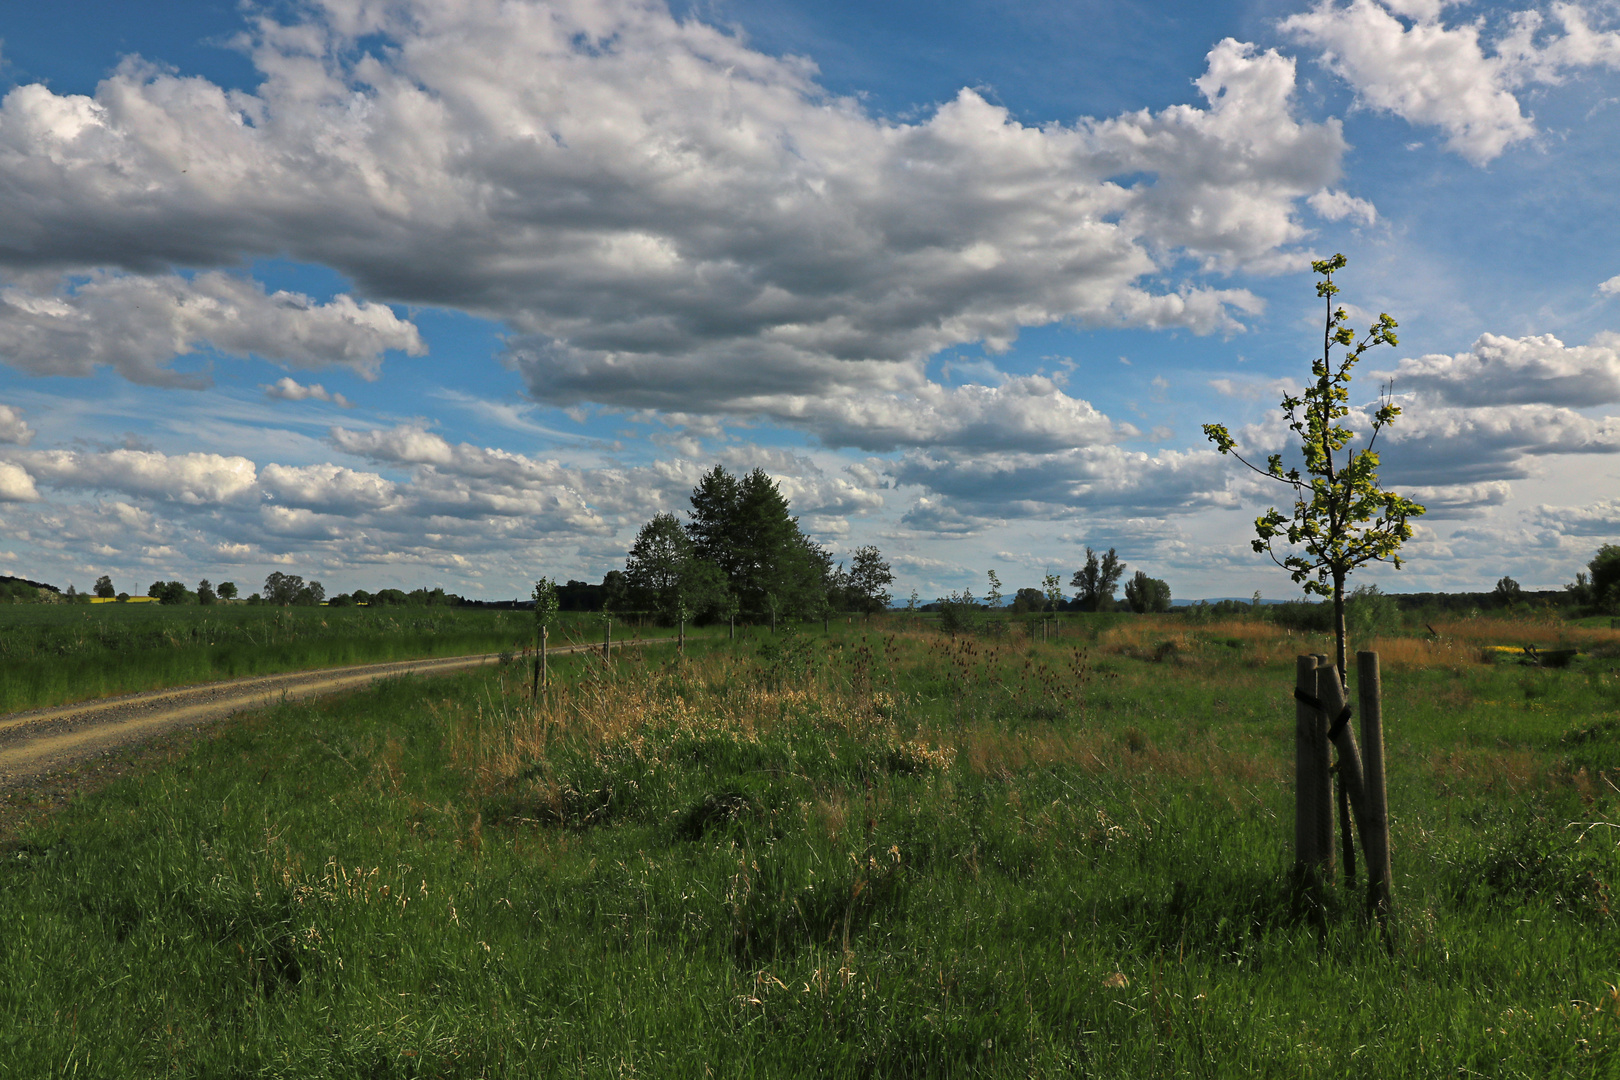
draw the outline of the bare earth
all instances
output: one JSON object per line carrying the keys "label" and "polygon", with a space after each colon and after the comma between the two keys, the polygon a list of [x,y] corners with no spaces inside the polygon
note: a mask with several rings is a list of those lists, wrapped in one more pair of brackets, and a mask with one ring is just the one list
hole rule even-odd
{"label": "bare earth", "polygon": [[[245,710],[308,697],[359,688],[376,680],[406,674],[427,675],[451,672],[497,662],[499,653],[374,664],[246,678],[188,687],[167,689],[0,716],[0,835],[11,830],[7,827],[62,803],[76,791],[121,774],[149,753],[154,743],[159,754],[176,734]],[[552,648],[553,654],[600,649],[599,644]],[[654,644],[666,639],[626,641],[625,645]]]}

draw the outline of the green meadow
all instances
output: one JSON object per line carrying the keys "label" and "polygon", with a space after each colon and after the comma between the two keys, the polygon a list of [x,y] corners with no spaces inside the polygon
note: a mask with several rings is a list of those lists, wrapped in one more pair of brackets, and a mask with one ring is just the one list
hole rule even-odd
{"label": "green meadow", "polygon": [[[1020,626],[955,638],[893,615],[862,624],[692,639],[687,650],[560,658],[546,699],[531,703],[520,663],[432,679],[400,678],[348,696],[278,706],[222,725],[4,840],[0,853],[0,1076],[576,1077],[1304,1077],[1613,1076],[1620,1068],[1620,936],[1612,890],[1620,864],[1620,632],[1553,622],[1466,620],[1372,643],[1383,655],[1396,904],[1388,935],[1363,920],[1360,888],[1335,884],[1324,928],[1290,902],[1294,655],[1327,650],[1327,640],[1245,620],[1191,625],[1177,617],[1066,618],[1049,641]],[[1486,661],[1491,644],[1581,648],[1565,669]]]}

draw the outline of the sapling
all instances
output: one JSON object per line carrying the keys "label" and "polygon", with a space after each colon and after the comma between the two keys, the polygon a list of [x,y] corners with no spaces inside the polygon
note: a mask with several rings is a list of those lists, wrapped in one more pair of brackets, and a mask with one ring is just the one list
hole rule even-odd
{"label": "sapling", "polygon": [[[1291,489],[1295,500],[1291,518],[1274,507],[1255,520],[1254,551],[1267,554],[1309,593],[1332,598],[1338,669],[1342,681],[1346,675],[1345,581],[1354,568],[1371,561],[1388,561],[1400,568],[1399,547],[1413,534],[1410,520],[1426,512],[1420,504],[1378,486],[1379,455],[1372,449],[1379,433],[1402,413],[1386,385],[1370,418],[1371,436],[1359,452],[1349,446],[1355,434],[1340,422],[1351,412],[1348,387],[1354,365],[1367,350],[1380,345],[1397,345],[1396,321],[1385,312],[1358,341],[1343,307],[1335,307],[1333,273],[1347,265],[1341,254],[1311,264],[1318,275],[1317,294],[1326,304],[1322,355],[1312,361],[1313,380],[1300,397],[1285,395],[1281,404],[1288,426],[1300,439],[1304,469],[1284,469],[1282,453],[1270,454],[1263,470],[1241,455],[1225,425],[1205,424],[1202,430],[1222,454],[1230,453],[1248,468]],[[1279,540],[1302,550],[1279,558],[1275,547]],[[1335,345],[1345,350],[1336,359],[1331,352]]]}

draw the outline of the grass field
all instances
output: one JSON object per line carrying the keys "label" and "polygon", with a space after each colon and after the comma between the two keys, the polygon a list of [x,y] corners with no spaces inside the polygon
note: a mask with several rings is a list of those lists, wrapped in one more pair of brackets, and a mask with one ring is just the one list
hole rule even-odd
{"label": "grass field", "polygon": [[[335,666],[533,648],[535,623],[529,612],[440,607],[319,608],[233,605],[183,606],[105,604],[93,605],[0,605],[0,713],[131,692],[231,678]],[[594,616],[564,614],[554,641],[599,640],[603,628]],[[668,633],[648,627],[639,634]]]}
{"label": "grass field", "polygon": [[[9,839],[0,862],[0,1075],[381,1077],[614,1076],[1612,1076],[1620,1067],[1620,935],[1614,910],[1620,742],[1620,634],[1600,627],[1472,621],[1438,626],[1439,638],[1383,640],[1395,883],[1393,949],[1358,917],[1359,894],[1336,888],[1325,933],[1293,916],[1289,899],[1293,655],[1328,645],[1256,623],[1145,618],[1070,622],[1056,641],[944,635],[895,623],[693,644],[687,658],[566,659],[544,708],[530,707],[519,667],[424,681],[401,679],[349,697],[280,707],[220,729],[150,775],[122,780]],[[1575,666],[1553,671],[1482,661],[1486,644],[1583,647]]]}

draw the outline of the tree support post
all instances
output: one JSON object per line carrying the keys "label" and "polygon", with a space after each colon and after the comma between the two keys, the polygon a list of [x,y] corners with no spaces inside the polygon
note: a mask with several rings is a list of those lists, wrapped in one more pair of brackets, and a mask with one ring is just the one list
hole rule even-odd
{"label": "tree support post", "polygon": [[1361,727],[1367,813],[1367,827],[1363,833],[1364,852],[1366,856],[1368,883],[1368,910],[1387,930],[1391,896],[1391,862],[1381,706],[1381,677],[1378,653],[1358,651],[1358,688],[1361,711]]}

